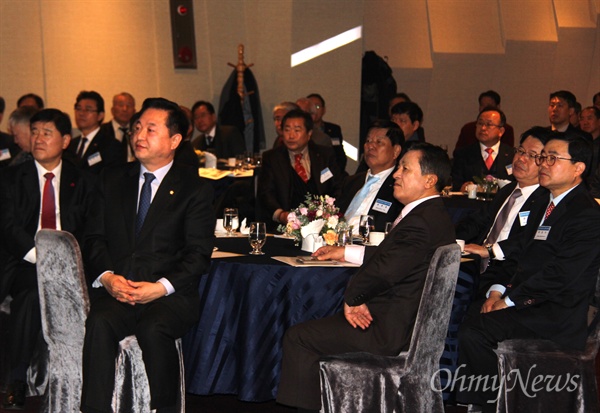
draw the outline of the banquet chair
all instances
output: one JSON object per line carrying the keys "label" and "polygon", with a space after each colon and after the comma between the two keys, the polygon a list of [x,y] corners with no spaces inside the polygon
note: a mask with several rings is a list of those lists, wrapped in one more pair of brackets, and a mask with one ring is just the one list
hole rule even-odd
{"label": "banquet chair", "polygon": [[[595,360],[600,344],[600,313],[598,309],[600,302],[600,272],[597,281],[595,295],[592,300],[588,314],[588,336],[584,350],[580,351],[562,348],[551,340],[513,339],[500,342],[497,349],[500,384],[497,413],[528,412],[547,412],[551,411],[579,413],[600,412],[598,389],[595,372]],[[533,385],[533,378],[540,376],[545,378],[543,382]],[[516,376],[519,371],[520,379]],[[546,390],[550,385],[550,391]]]}
{"label": "banquet chair", "polygon": [[397,356],[379,356],[363,352],[323,357],[320,362],[321,389],[323,406],[321,411],[327,413],[394,412],[419,413],[443,413],[444,409],[439,377],[439,361],[443,350],[459,268],[461,255],[460,248],[456,243],[438,248],[431,259],[408,351],[402,352]]}
{"label": "banquet chair", "polygon": [[82,377],[81,359],[85,332],[85,321],[89,308],[89,302],[80,249],[75,238],[70,233],[52,230],[41,230],[36,234],[37,274],[43,337],[48,346],[47,363],[48,380],[41,411],[46,412],[79,412]]}

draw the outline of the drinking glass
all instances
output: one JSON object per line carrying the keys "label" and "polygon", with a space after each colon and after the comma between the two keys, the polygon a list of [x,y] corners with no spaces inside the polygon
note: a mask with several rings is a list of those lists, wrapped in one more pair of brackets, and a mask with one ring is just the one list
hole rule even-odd
{"label": "drinking glass", "polygon": [[223,226],[227,232],[228,236],[232,236],[234,231],[239,227],[239,223],[238,208],[225,208],[224,213]]}
{"label": "drinking glass", "polygon": [[371,215],[361,215],[359,223],[359,234],[363,239],[363,243],[368,243],[369,237],[369,233],[374,230],[374,217]]}
{"label": "drinking glass", "polygon": [[248,238],[250,244],[253,249],[250,253],[252,255],[264,255],[264,252],[261,251],[262,246],[266,243],[266,224],[263,222],[251,222],[249,229],[249,234]]}
{"label": "drinking glass", "polygon": [[386,222],[385,229],[385,235],[387,236],[392,229],[393,227],[393,222]]}

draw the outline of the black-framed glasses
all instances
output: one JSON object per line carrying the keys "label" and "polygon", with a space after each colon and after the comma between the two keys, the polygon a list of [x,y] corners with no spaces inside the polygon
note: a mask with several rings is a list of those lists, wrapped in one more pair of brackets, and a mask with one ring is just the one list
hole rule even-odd
{"label": "black-framed glasses", "polygon": [[520,148],[514,148],[514,154],[520,157],[527,156],[528,159],[532,160],[536,160],[540,155],[537,154],[532,152],[528,152],[523,149],[524,148],[518,147]]}
{"label": "black-framed glasses", "polygon": [[537,166],[541,166],[544,161],[545,161],[548,166],[553,166],[556,162],[556,160],[567,160],[572,162],[576,162],[573,158],[569,158],[561,157],[553,155],[540,155],[536,157],[535,162]]}
{"label": "black-framed glasses", "polygon": [[99,112],[99,110],[88,107],[83,107],[76,105],[75,104],[74,109],[77,112],[90,113]]}

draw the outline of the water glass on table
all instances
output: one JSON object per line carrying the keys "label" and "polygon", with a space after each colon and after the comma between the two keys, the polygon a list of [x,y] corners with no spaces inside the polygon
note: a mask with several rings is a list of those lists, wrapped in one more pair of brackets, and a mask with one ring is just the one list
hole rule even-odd
{"label": "water glass on table", "polygon": [[227,232],[228,236],[232,236],[234,231],[239,227],[239,223],[238,208],[225,208],[224,213],[223,226]]}
{"label": "water glass on table", "polygon": [[263,222],[252,222],[250,225],[248,239],[250,244],[253,249],[250,253],[252,255],[264,255],[264,252],[261,251],[262,246],[266,243],[266,224]]}
{"label": "water glass on table", "polygon": [[371,231],[374,231],[374,217],[371,215],[361,215],[359,223],[359,234],[363,239],[363,243],[368,243],[369,239],[369,235]]}

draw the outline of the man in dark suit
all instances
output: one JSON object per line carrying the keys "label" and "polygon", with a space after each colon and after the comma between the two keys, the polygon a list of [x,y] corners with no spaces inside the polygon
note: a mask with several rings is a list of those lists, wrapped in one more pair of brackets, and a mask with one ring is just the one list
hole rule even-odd
{"label": "man in dark suit", "polygon": [[322,247],[315,254],[320,260],[330,258],[364,264],[349,282],[344,295],[344,311],[331,317],[299,324],[289,329],[284,336],[282,373],[277,398],[277,402],[317,412],[321,405],[321,398],[319,382],[319,358],[323,355],[363,351],[381,355],[396,355],[408,348],[430,260],[437,248],[455,242],[454,228],[439,196],[440,191],[447,185],[450,173],[450,163],[446,152],[440,148],[424,143],[415,143],[400,161],[399,167],[395,174],[394,197],[405,206],[396,221],[396,225],[380,245],[366,252],[363,246]]}
{"label": "man in dark suit", "polygon": [[68,115],[56,109],[45,109],[31,117],[32,151],[34,159],[6,169],[0,179],[0,203],[2,210],[0,217],[0,227],[5,248],[7,253],[6,271],[0,282],[0,303],[8,294],[12,295],[9,346],[12,385],[4,402],[5,408],[23,408],[24,403],[26,374],[41,328],[40,312],[36,272],[36,255],[34,237],[38,230],[44,228],[57,229],[71,232],[81,243],[90,211],[97,199],[96,190],[92,178],[61,157],[70,142],[71,124]]}
{"label": "man in dark suit", "polygon": [[476,135],[478,142],[456,151],[453,162],[452,175],[452,183],[455,191],[465,191],[467,185],[472,184],[474,176],[484,176],[491,175],[499,179],[511,179],[512,170],[511,165],[514,152],[513,148],[499,141],[505,132],[506,117],[500,109],[490,107],[482,109],[477,120]]}
{"label": "man in dark suit", "polygon": [[[461,129],[453,154],[454,157],[457,150],[477,142],[476,133],[477,121],[473,121],[465,124]],[[501,97],[495,90],[488,90],[480,94],[478,98],[479,107],[478,111],[481,112],[481,110],[487,107],[501,108]],[[508,124],[505,124],[505,131],[500,140],[512,148],[514,145],[514,130],[512,126]]]}
{"label": "man in dark suit", "polygon": [[287,113],[282,120],[284,146],[263,152],[263,164],[258,181],[258,190],[259,214],[271,228],[276,227],[275,223],[286,224],[289,212],[303,202],[307,193],[315,195],[329,195],[336,198],[341,185],[341,173],[337,165],[333,151],[330,147],[324,147],[314,144],[311,140],[313,124],[312,117],[307,113],[301,110],[292,110]]}
{"label": "man in dark suit", "polygon": [[[489,205],[466,218],[459,223],[456,230],[457,238],[466,240],[465,251],[480,255],[489,265],[500,265],[510,255],[520,252],[517,247],[522,233],[530,219],[539,221],[546,207],[548,190],[539,185],[538,174],[539,168],[535,161],[542,151],[545,144],[554,133],[538,126],[528,130],[521,135],[519,147],[515,149],[512,165],[516,182],[511,183],[500,189]],[[482,271],[487,268],[482,265]],[[539,204],[544,204],[540,209]]]}
{"label": "man in dark suit", "polygon": [[315,129],[319,129],[331,138],[331,144],[334,150],[336,156],[336,160],[341,171],[344,173],[346,168],[347,160],[343,144],[343,137],[341,128],[339,125],[329,122],[324,121],[323,118],[326,112],[326,108],[324,99],[320,94],[314,93],[307,96],[307,97],[313,104],[315,108],[315,113],[313,117]]}
{"label": "man in dark suit", "polygon": [[393,196],[394,186],[393,174],[396,169],[397,163],[404,141],[402,131],[395,123],[388,121],[377,121],[369,131],[364,146],[364,158],[370,170],[345,178],[339,199],[336,203],[346,219],[354,228],[354,232],[358,233],[360,215],[373,215],[375,231],[383,232],[387,222],[392,222],[398,215],[402,206]]}
{"label": "man in dark suit", "polygon": [[134,160],[133,150],[129,144],[130,137],[132,130],[131,120],[136,111],[135,106],[135,99],[129,92],[121,92],[113,97],[113,101],[111,109],[112,120],[101,125],[101,133],[105,134],[110,137],[117,140],[121,145],[121,155],[124,162],[130,162]]}
{"label": "man in dark suit", "polygon": [[421,126],[423,122],[423,113],[420,107],[414,102],[406,101],[408,102],[400,102],[391,108],[391,113],[390,120],[395,123],[402,129],[404,135],[406,146],[405,144],[404,151],[409,147],[407,145],[412,144],[412,142],[425,142],[424,132],[420,133],[422,130]]}
{"label": "man in dark suit", "polygon": [[244,154],[246,147],[244,138],[236,127],[224,125],[217,125],[217,116],[213,106],[210,102],[202,101],[197,101],[192,108],[192,112],[195,129],[192,139],[192,144],[195,149],[211,152],[219,159],[226,159]]}
{"label": "man in dark suit", "polygon": [[98,225],[96,232],[88,237],[83,247],[92,298],[91,310],[87,320],[83,356],[82,412],[109,412],[114,384],[115,362],[119,341],[129,335],[135,334],[142,350],[150,387],[151,408],[161,412],[174,412],[179,386],[179,363],[175,343],[199,318],[199,302],[198,287],[199,277],[207,271],[212,251],[215,220],[211,205],[213,196],[210,186],[204,183],[192,169],[173,162],[175,151],[187,130],[188,120],[176,103],[160,98],[151,98],[144,102],[132,139],[137,162],[105,170],[101,179],[100,191],[104,200],[94,218]]}
{"label": "man in dark suit", "polygon": [[[459,376],[456,383],[468,383],[476,376],[484,376],[489,380],[498,379],[497,357],[493,350],[500,341],[516,338],[539,338],[551,340],[566,348],[583,350],[587,336],[587,318],[589,299],[595,289],[600,263],[600,208],[585,188],[584,180],[591,161],[591,145],[581,136],[568,132],[555,134],[545,146],[541,156],[537,158],[540,185],[548,189],[550,194],[542,221],[529,221],[525,236],[521,237],[523,253],[516,257],[510,257],[503,266],[490,268],[482,277],[488,278],[493,285],[489,288],[486,302],[474,303],[459,332]],[[495,412],[496,389],[473,385],[469,390],[467,385],[458,387],[457,398],[460,402],[483,406],[483,412]],[[523,376],[536,376],[535,371],[521,372]]]}
{"label": "man in dark suit", "polygon": [[70,159],[81,168],[95,174],[99,174],[103,168],[124,163],[121,146],[119,142],[113,137],[109,136],[100,128],[104,115],[104,101],[101,95],[94,91],[81,91],[77,97],[76,102],[74,107],[76,124],[82,135],[73,139],[70,144],[68,150]]}

